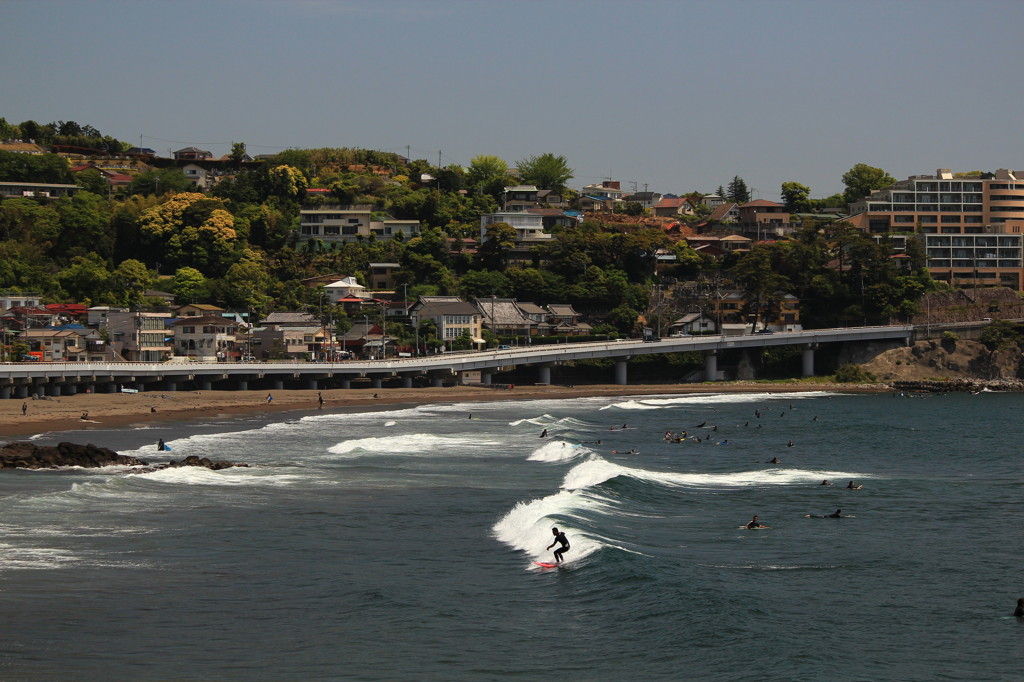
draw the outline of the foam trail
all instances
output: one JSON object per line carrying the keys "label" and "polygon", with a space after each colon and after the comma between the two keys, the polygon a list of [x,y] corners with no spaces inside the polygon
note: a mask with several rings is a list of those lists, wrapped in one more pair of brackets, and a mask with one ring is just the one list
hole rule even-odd
{"label": "foam trail", "polygon": [[525,418],[509,422],[509,425],[514,426],[518,426],[524,423],[532,424],[538,426],[547,426],[557,420],[551,415],[546,413],[538,417]]}
{"label": "foam trail", "polygon": [[628,410],[645,410],[662,409],[681,406],[690,406],[699,407],[707,405],[760,403],[766,401],[792,401],[825,397],[838,394],[819,392],[774,393],[762,393],[724,394],[693,394],[684,396],[660,398],[652,397],[634,398],[621,402],[612,403],[598,409],[603,410],[613,408]]}
{"label": "foam trail", "polygon": [[393,420],[390,420],[384,423],[385,428],[386,427],[394,426],[397,422]]}
{"label": "foam trail", "polygon": [[566,555],[568,562],[574,562],[587,556],[603,547],[602,543],[580,533],[568,523],[557,520],[578,514],[583,508],[598,509],[602,507],[601,503],[567,491],[563,491],[554,495],[526,502],[520,502],[492,527],[492,531],[498,540],[515,549],[525,552],[534,560],[551,560],[553,550],[544,549],[555,539],[550,530],[556,526],[567,535],[571,548]]}
{"label": "foam trail", "polygon": [[559,440],[553,440],[546,443],[533,451],[527,458],[527,460],[553,463],[570,461],[577,458],[587,455],[592,454],[592,451],[582,445],[574,444]]}

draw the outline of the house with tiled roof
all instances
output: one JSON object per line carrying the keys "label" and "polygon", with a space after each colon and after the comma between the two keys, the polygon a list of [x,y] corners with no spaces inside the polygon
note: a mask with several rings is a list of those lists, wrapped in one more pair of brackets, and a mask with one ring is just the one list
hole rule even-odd
{"label": "house with tiled roof", "polygon": [[192,146],[180,149],[172,153],[174,159],[179,161],[183,160],[187,161],[208,160],[213,158],[212,152]]}
{"label": "house with tiled roof", "polygon": [[693,207],[686,197],[670,196],[664,196],[654,205],[653,210],[655,216],[660,217],[674,217],[682,215],[692,215],[694,211]]}
{"label": "house with tiled roof", "polygon": [[726,202],[719,205],[713,209],[711,214],[707,217],[707,222],[712,223],[716,222],[718,223],[737,222],[740,216],[738,203],[730,202]]}
{"label": "house with tiled roof", "polygon": [[763,199],[758,199],[739,206],[739,223],[745,231],[752,232],[756,230],[759,235],[764,234],[782,235],[782,231],[790,222],[790,213],[783,204]]}
{"label": "house with tiled roof", "polygon": [[500,336],[530,336],[536,323],[526,317],[513,298],[477,298],[474,303],[481,316],[483,326],[490,330],[494,334]]}
{"label": "house with tiled roof", "polygon": [[209,315],[219,315],[224,312],[224,309],[211,304],[185,304],[175,309],[175,317],[195,317]]}
{"label": "house with tiled roof", "polygon": [[205,315],[177,319],[170,324],[174,330],[174,346],[176,355],[189,357],[201,361],[224,361],[239,358],[240,352],[237,343],[236,334],[239,324],[233,320],[217,315]]}
{"label": "house with tiled roof", "polygon": [[434,297],[422,296],[410,307],[409,314],[413,326],[417,327],[424,321],[433,321],[437,328],[437,337],[445,342],[453,341],[467,333],[474,344],[484,343],[481,337],[481,315],[477,307],[456,297]]}

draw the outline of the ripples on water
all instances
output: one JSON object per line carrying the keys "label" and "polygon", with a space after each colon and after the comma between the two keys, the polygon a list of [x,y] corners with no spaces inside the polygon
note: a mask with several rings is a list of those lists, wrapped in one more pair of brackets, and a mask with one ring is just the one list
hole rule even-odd
{"label": "ripples on water", "polygon": [[[1007,617],[1021,591],[1016,507],[1021,491],[1019,395],[896,397],[887,395],[759,394],[590,399],[443,405],[360,414],[320,414],[268,424],[250,421],[89,434],[89,440],[156,461],[155,439],[167,439],[176,458],[191,454],[250,462],[253,468],[224,470],[4,472],[0,510],[0,624],[9,636],[0,649],[0,678],[529,679],[542,675],[573,679],[1015,679],[1015,656],[1024,624]],[[551,526],[563,528],[572,544],[565,566],[547,571],[532,562],[550,559]],[[754,513],[770,528],[755,532],[740,528]],[[684,443],[664,442],[663,433],[687,429]],[[804,518],[838,509],[851,519]]]}

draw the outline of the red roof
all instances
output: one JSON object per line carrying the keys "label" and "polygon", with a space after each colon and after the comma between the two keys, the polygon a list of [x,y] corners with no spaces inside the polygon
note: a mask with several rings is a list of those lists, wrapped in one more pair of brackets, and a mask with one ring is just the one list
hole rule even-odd
{"label": "red roof", "polygon": [[87,312],[87,308],[84,304],[72,303],[65,304],[63,303],[53,303],[42,306],[49,311],[61,313],[62,312],[72,314],[83,314]]}
{"label": "red roof", "polygon": [[677,208],[686,202],[686,199],[682,197],[664,197],[655,206],[655,208]]}

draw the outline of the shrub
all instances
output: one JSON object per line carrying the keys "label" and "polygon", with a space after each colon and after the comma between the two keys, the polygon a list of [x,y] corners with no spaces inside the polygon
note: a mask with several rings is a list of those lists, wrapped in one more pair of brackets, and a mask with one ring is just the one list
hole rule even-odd
{"label": "shrub", "polygon": [[836,382],[841,383],[871,383],[876,380],[875,376],[858,365],[852,364],[846,364],[837,369],[834,376]]}

